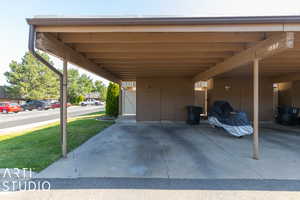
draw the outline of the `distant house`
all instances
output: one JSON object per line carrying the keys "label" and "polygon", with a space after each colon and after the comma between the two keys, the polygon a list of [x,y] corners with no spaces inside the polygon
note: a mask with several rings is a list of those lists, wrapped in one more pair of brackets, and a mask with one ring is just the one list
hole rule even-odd
{"label": "distant house", "polygon": [[7,94],[5,86],[0,86],[0,102],[13,102],[21,104],[25,102],[25,99],[19,98],[13,98],[9,97],[9,95]]}

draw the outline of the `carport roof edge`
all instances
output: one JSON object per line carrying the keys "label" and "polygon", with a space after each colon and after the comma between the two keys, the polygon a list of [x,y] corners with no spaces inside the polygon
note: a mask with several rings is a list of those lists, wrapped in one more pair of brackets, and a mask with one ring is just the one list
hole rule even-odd
{"label": "carport roof edge", "polygon": [[274,23],[300,23],[300,15],[295,15],[291,16],[246,16],[224,17],[144,17],[128,17],[124,18],[118,17],[119,18],[109,17],[58,17],[40,16],[32,18],[27,18],[27,23],[33,25],[54,26],[73,26],[77,25],[82,26],[87,25],[203,25],[226,24],[254,24],[261,23],[259,24]]}

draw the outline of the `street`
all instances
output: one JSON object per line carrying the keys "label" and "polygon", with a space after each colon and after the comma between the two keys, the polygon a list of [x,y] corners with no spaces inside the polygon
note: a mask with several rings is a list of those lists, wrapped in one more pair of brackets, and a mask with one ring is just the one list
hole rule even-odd
{"label": "street", "polygon": [[[60,110],[59,108],[55,109],[52,109],[40,111],[36,110],[17,113],[13,113],[5,114],[0,113],[0,130],[3,129],[11,128],[26,125],[43,122],[51,120],[59,120],[59,116]],[[104,111],[104,106],[89,106],[83,107],[77,106],[73,106],[68,108],[68,117],[74,117],[94,112]]]}

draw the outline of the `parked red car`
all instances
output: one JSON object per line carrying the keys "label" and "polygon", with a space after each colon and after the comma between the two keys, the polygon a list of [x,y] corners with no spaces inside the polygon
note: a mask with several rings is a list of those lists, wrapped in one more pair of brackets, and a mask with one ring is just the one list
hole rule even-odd
{"label": "parked red car", "polygon": [[21,111],[21,106],[16,103],[4,102],[2,103],[0,103],[0,112],[4,113],[8,113],[11,112],[17,113]]}
{"label": "parked red car", "polygon": [[[53,108],[51,109],[60,108],[60,102],[55,102],[51,104],[51,108]],[[71,104],[69,103],[67,103],[67,107],[71,106]]]}

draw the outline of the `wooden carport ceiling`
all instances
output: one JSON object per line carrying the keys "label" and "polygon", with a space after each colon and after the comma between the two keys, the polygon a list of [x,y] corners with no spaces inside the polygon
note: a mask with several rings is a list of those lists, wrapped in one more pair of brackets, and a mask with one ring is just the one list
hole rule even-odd
{"label": "wooden carport ceiling", "polygon": [[169,77],[184,76],[191,77],[207,69],[256,43],[267,36],[263,33],[197,33],[193,32],[189,33],[168,32],[140,33],[66,33],[54,34],[57,38],[77,51],[84,54],[87,58],[100,65],[117,75],[123,80],[134,80],[138,77],[148,77],[152,76]]}
{"label": "wooden carport ceiling", "polygon": [[[60,43],[71,49],[83,58],[80,60],[87,60],[93,72],[97,74],[96,65],[101,71],[100,75],[104,73],[122,80],[134,80],[138,77],[180,77],[184,76],[192,78],[204,72],[238,54],[275,35],[284,33],[284,31],[291,31],[296,32],[300,30],[300,18],[294,19],[293,23],[287,25],[285,20],[280,18],[269,18],[273,23],[265,24],[256,24],[253,22],[242,23],[244,19],[240,20],[231,19],[226,20],[220,19],[222,23],[218,25],[217,21],[210,25],[193,24],[192,20],[187,25],[183,18],[182,24],[178,25],[159,24],[155,25],[149,24],[144,24],[143,20],[131,26],[132,19],[128,19],[125,25],[120,24],[112,26],[110,20],[97,21],[95,25],[93,20],[87,20],[86,25],[81,25],[82,18],[77,20],[70,19],[62,19],[52,20],[50,24],[44,25],[43,19],[31,19],[37,26],[37,31],[39,35],[49,35]],[[300,42],[295,33],[295,39],[294,48],[267,58],[260,61],[260,69],[262,76],[277,76],[281,73],[289,73],[300,72],[298,56],[300,51]],[[227,76],[234,76],[249,75],[249,65],[245,65],[225,74]],[[55,54],[56,48],[51,49],[41,40],[37,47],[41,49]],[[81,67],[89,69],[88,67],[84,66],[84,62],[80,62]]]}
{"label": "wooden carport ceiling", "polygon": [[[300,58],[299,41],[295,43],[295,48],[286,51],[270,57],[265,59],[261,60],[260,65],[260,70],[261,76],[270,77],[275,79],[274,83],[275,82],[280,81],[289,81],[289,77],[294,77],[290,79],[295,81],[295,72],[297,75],[299,81],[300,79]],[[252,71],[251,65],[245,65],[238,68],[223,74],[219,75],[219,77],[226,77],[243,76],[247,76],[251,75]]]}
{"label": "wooden carport ceiling", "polygon": [[[52,33],[53,37],[82,54],[91,61],[96,64],[118,76],[122,80],[134,80],[138,77],[151,77],[155,76],[162,77],[175,77],[182,76],[191,77],[212,67],[221,62],[271,36],[279,33],[254,32],[248,33],[197,33],[193,32],[189,33],[128,33]],[[299,42],[296,38],[295,48],[294,49],[266,59],[261,62],[261,71],[263,75],[270,76],[274,76],[278,73],[300,72],[299,68],[300,60],[298,59],[299,51]],[[243,67],[226,74],[229,76],[249,74],[249,67]]]}
{"label": "wooden carport ceiling", "polygon": [[[94,62],[105,67],[110,71],[116,74],[123,80],[133,80],[137,77],[143,77],[158,76],[162,77],[181,76],[193,77],[194,75],[206,70],[232,56],[254,45],[258,42],[277,33],[258,32],[242,33],[180,33],[176,32],[168,33],[128,33],[60,33],[57,35],[58,39],[80,52]],[[270,76],[285,72],[300,72],[299,45],[299,41],[295,44],[295,49],[266,59],[261,62],[261,71],[263,75]],[[250,73],[247,66],[233,71],[230,75],[246,75]]]}

